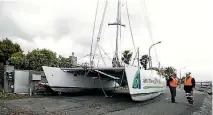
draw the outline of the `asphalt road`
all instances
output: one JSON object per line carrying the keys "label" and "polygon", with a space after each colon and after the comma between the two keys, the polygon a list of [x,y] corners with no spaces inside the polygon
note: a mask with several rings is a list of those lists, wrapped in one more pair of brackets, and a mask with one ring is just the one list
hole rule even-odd
{"label": "asphalt road", "polygon": [[48,115],[104,115],[102,114],[111,115],[212,115],[212,110],[211,97],[203,93],[196,91],[194,95],[195,101],[195,105],[192,107],[187,105],[187,101],[183,90],[177,89],[177,95],[176,99],[179,103],[170,103],[170,95],[168,90],[163,94],[151,100],[143,102],[135,102],[131,101],[130,95],[123,95],[117,94],[110,98],[104,98],[101,92],[93,92],[94,94],[89,94],[92,92],[77,93],[78,94],[59,96],[46,96],[29,98],[14,100],[0,101],[0,115],[9,115],[14,114],[19,115],[32,115],[36,114],[43,115],[43,114]]}

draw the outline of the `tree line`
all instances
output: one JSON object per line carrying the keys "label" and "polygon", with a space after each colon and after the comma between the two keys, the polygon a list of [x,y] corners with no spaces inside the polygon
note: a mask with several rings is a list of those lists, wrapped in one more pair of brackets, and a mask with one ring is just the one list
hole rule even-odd
{"label": "tree line", "polygon": [[15,43],[13,43],[10,39],[6,38],[0,41],[0,62],[2,66],[6,65],[13,65],[15,69],[26,70],[33,70],[42,71],[42,66],[58,67],[62,67],[67,68],[72,67],[72,59],[70,58],[66,58],[60,55],[57,58],[57,54],[54,52],[50,50],[46,49],[35,49],[31,51],[30,51],[26,54],[24,54],[19,44]]}
{"label": "tree line", "polygon": [[[23,53],[23,50],[22,50],[20,45],[16,43],[13,43],[10,39],[6,38],[5,39],[1,39],[0,44],[0,63],[3,65],[9,64],[7,65],[12,65],[16,68],[14,69],[29,70],[33,70],[42,71],[42,66],[59,67],[66,68],[73,67],[71,58],[66,58],[60,55],[57,58],[57,54],[54,52],[50,50],[46,49],[35,49],[31,51],[30,51],[26,54]],[[140,59],[140,63],[144,69],[150,69],[155,70],[159,73],[158,74],[165,76],[167,79],[170,75],[177,72],[175,68],[170,66],[168,67],[163,67],[159,68],[155,67],[151,68],[147,68],[148,61],[149,59],[148,55],[142,55]],[[129,50],[125,50],[122,54],[122,58],[123,63],[129,64],[131,60],[133,53]]]}

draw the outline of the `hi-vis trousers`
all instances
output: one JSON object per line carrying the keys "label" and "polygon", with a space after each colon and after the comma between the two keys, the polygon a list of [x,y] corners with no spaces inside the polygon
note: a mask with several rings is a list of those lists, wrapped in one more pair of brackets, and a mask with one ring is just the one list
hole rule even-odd
{"label": "hi-vis trousers", "polygon": [[193,99],[193,91],[185,91],[186,93],[186,97],[189,103],[189,104],[193,104],[194,100]]}

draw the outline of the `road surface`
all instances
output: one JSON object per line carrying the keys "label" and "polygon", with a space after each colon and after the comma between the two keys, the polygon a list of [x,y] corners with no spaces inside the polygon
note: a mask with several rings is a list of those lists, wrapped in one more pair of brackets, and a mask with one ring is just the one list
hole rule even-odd
{"label": "road surface", "polygon": [[142,102],[132,102],[128,95],[118,95],[120,94],[115,95],[111,98],[104,98],[103,95],[98,92],[100,94],[87,94],[89,93],[71,95],[67,96],[48,96],[21,99],[13,100],[8,100],[6,101],[0,100],[0,115],[6,115],[13,114],[20,115],[18,114],[25,115],[30,115],[35,114],[44,115],[105,115],[162,115],[212,115],[212,110],[211,97],[203,93],[196,91],[194,95],[195,101],[195,105],[192,107],[187,105],[187,101],[185,97],[184,91],[180,89],[177,89],[177,95],[176,99],[179,103],[170,103],[170,95],[168,90],[158,97],[154,99],[148,101]]}

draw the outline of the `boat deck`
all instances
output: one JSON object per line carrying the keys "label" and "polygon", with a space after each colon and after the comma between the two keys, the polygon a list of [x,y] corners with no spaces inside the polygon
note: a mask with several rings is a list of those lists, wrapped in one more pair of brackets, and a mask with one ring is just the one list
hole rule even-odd
{"label": "boat deck", "polygon": [[111,67],[102,67],[98,68],[96,67],[92,68],[90,67],[86,68],[80,67],[76,67],[78,68],[61,68],[61,70],[70,71],[81,71],[94,70],[107,71],[121,71],[125,69],[124,67],[113,67],[115,68]]}

